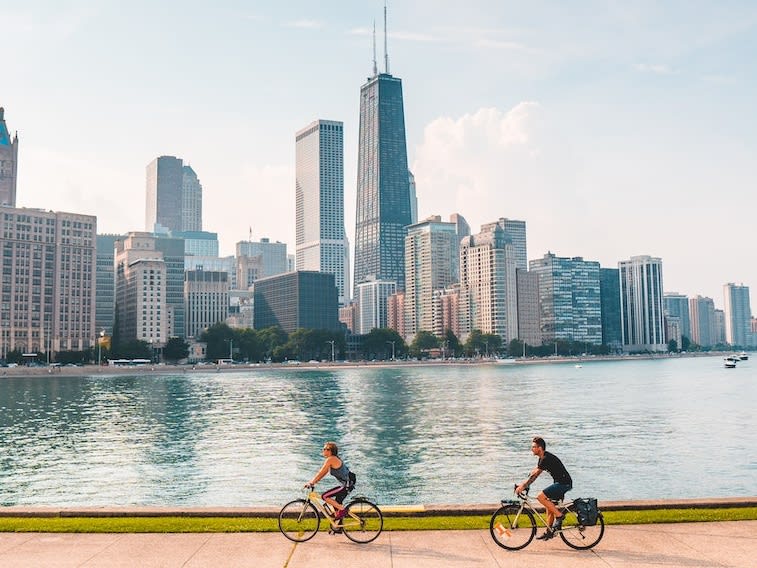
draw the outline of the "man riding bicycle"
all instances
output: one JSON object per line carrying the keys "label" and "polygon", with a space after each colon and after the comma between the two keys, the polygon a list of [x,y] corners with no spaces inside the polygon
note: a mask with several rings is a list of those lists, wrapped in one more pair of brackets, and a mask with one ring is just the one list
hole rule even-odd
{"label": "man riding bicycle", "polygon": [[562,527],[563,515],[557,508],[553,501],[564,498],[565,493],[572,489],[572,479],[562,462],[553,454],[546,451],[546,444],[543,438],[535,437],[532,442],[531,450],[539,459],[536,467],[526,481],[516,487],[516,493],[520,494],[528,488],[544,470],[549,472],[553,479],[553,484],[545,488],[537,497],[538,501],[544,506],[547,512],[548,527],[544,534],[540,535],[537,539],[547,540],[553,537]]}

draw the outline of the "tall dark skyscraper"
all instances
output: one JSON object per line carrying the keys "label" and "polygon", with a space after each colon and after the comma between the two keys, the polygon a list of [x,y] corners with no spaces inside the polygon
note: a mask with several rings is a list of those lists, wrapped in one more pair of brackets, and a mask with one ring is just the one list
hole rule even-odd
{"label": "tall dark skyscraper", "polygon": [[17,168],[18,146],[18,136],[11,137],[4,119],[4,109],[0,106],[0,205],[15,207],[16,201]]}
{"label": "tall dark skyscraper", "polygon": [[402,88],[401,80],[388,73],[388,56],[385,73],[377,73],[374,60],[374,73],[361,88],[358,160],[354,282],[355,286],[369,278],[396,281],[398,289],[403,290],[405,282],[404,255],[406,227],[412,223],[409,174],[408,168]]}

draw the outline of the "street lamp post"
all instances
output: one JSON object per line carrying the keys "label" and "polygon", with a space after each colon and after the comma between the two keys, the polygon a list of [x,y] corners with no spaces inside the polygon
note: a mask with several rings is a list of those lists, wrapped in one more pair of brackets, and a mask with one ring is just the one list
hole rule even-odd
{"label": "street lamp post", "polygon": [[335,340],[329,340],[325,341],[331,345],[331,362],[334,363],[335,361]]}
{"label": "street lamp post", "polygon": [[391,360],[394,361],[395,359],[395,341],[386,341],[386,343],[391,345],[392,349],[392,356]]}
{"label": "street lamp post", "polygon": [[100,335],[100,337],[98,341],[98,369],[101,365],[101,355],[102,341],[104,337],[105,333],[105,330],[101,330]]}

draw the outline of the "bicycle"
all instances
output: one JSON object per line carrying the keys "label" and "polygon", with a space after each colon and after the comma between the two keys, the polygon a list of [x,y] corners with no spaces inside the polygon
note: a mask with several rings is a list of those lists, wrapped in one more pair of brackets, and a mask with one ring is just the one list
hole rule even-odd
{"label": "bicycle", "polygon": [[[493,539],[499,546],[508,550],[519,550],[527,546],[533,540],[537,530],[537,517],[546,528],[547,523],[544,517],[536,510],[535,504],[541,506],[536,499],[529,497],[527,488],[524,492],[517,494],[518,500],[502,500],[502,506],[491,516],[490,527],[490,532]],[[601,511],[597,510],[597,516],[595,525],[582,524],[577,516],[574,499],[565,502],[559,501],[552,501],[563,512],[564,516],[561,529],[556,531],[565,544],[574,549],[583,550],[589,549],[597,545],[603,537],[605,525]]]}
{"label": "bicycle", "polygon": [[361,495],[349,501],[345,507],[348,512],[340,519],[334,519],[335,512],[312,487],[308,487],[305,492],[307,497],[293,500],[282,507],[278,517],[279,529],[286,538],[295,542],[304,542],[312,538],[319,530],[321,517],[329,521],[329,534],[335,534],[343,532],[346,537],[355,543],[366,544],[376,539],[383,530],[383,517],[379,507]]}

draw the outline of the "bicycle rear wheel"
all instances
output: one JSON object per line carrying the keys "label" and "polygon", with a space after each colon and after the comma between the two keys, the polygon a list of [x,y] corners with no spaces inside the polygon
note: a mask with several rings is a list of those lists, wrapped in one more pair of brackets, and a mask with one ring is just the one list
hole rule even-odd
{"label": "bicycle rear wheel", "polygon": [[281,510],[279,514],[278,521],[279,529],[286,538],[295,542],[304,542],[312,538],[317,532],[319,528],[320,520],[319,514],[315,508],[309,501],[302,499],[298,499],[286,504]]}
{"label": "bicycle rear wheel", "polygon": [[565,512],[565,517],[562,524],[562,531],[559,533],[561,538],[569,547],[581,550],[590,549],[599,543],[603,536],[604,532],[604,521],[601,512],[598,513],[597,521],[595,525],[591,526],[585,526],[579,523],[576,511],[569,510]]}
{"label": "bicycle rear wheel", "polygon": [[516,505],[504,505],[492,515],[490,522],[490,533],[496,544],[508,550],[519,550],[527,546],[534,538],[536,531],[536,522],[531,512]]}
{"label": "bicycle rear wheel", "polygon": [[355,499],[347,505],[347,512],[340,523],[345,536],[354,542],[359,543],[369,543],[376,539],[382,531],[383,527],[383,517],[381,512],[376,505],[364,499]]}

